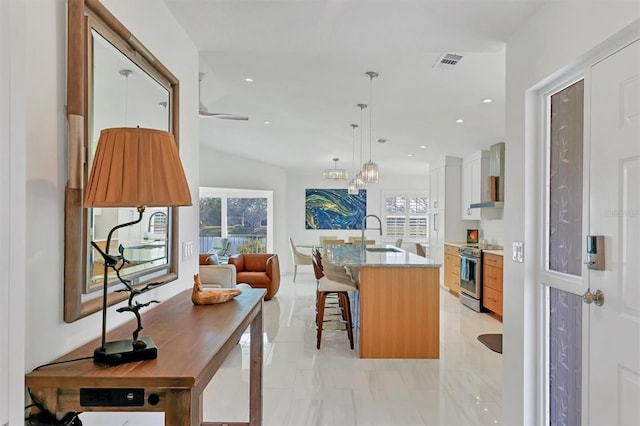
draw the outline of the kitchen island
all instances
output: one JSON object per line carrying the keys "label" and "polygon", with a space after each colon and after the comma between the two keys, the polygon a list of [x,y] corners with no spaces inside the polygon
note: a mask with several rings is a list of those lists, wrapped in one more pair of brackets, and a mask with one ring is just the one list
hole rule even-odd
{"label": "kitchen island", "polygon": [[392,246],[368,246],[363,253],[361,245],[336,245],[328,247],[326,261],[331,264],[343,266],[349,271],[358,286],[358,290],[349,295],[352,300],[352,317],[354,321],[354,335],[360,358],[416,358],[439,359],[439,269],[441,265],[428,259]]}

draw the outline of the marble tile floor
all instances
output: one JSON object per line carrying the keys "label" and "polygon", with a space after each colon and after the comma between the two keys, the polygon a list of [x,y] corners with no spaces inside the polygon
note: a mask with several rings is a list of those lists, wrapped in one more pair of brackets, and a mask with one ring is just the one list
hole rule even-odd
{"label": "marble tile floor", "polygon": [[[359,359],[356,350],[350,350],[345,331],[324,331],[321,349],[316,351],[314,322],[315,282],[312,272],[300,267],[294,284],[291,275],[283,275],[279,292],[275,298],[264,304],[263,424],[278,426],[335,425],[387,426],[394,425],[501,425],[502,401],[502,356],[488,349],[476,339],[480,333],[502,333],[502,324],[488,315],[477,313],[461,305],[457,298],[441,290],[441,359],[434,360]],[[203,397],[204,421],[248,421],[248,380],[249,336],[247,332],[206,389]]]}

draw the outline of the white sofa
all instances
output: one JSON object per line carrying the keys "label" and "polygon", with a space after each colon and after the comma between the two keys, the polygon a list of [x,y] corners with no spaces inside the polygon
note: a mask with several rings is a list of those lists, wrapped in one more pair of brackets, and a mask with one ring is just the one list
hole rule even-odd
{"label": "white sofa", "polygon": [[199,270],[200,280],[203,287],[208,288],[236,288],[236,270],[234,265],[224,264],[219,265],[200,265]]}
{"label": "white sofa", "polygon": [[237,284],[236,279],[236,267],[232,264],[209,264],[214,261],[208,258],[212,256],[210,254],[201,254],[200,257],[199,273],[200,281],[203,287],[211,289],[220,288],[224,289],[229,288],[236,288],[242,290],[251,288],[251,286],[247,284]]}

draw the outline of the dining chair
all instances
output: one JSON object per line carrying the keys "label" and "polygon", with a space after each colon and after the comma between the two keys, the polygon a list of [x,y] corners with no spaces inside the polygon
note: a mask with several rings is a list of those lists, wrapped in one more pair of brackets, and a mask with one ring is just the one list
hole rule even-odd
{"label": "dining chair", "polygon": [[[362,239],[360,238],[353,238],[350,242],[355,245],[357,245],[361,244]],[[375,240],[365,239],[365,245],[375,245],[376,243],[376,241]]]}
{"label": "dining chair", "polygon": [[322,255],[326,257],[327,255],[327,246],[332,245],[341,245],[346,243],[343,239],[325,239],[324,241],[323,239],[322,250]]}
{"label": "dining chair", "polygon": [[416,243],[416,252],[419,256],[426,257],[426,253],[422,244],[418,243]]}
{"label": "dining chair", "polygon": [[336,240],[339,238],[336,236],[330,236],[324,235],[319,237],[319,247],[324,247],[324,241],[327,240]]}
{"label": "dining chair", "polygon": [[401,248],[403,242],[403,238],[398,238],[395,243],[395,247],[397,248]]}
{"label": "dining chair", "polygon": [[298,250],[291,237],[289,239],[292,258],[294,267],[294,271],[293,282],[295,283],[297,272],[297,267],[300,265],[312,265],[312,259],[311,255],[304,254]]}

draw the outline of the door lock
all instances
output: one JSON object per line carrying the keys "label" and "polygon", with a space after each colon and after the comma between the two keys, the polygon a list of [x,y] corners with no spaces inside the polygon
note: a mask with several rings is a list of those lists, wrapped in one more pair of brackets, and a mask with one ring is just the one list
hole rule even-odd
{"label": "door lock", "polygon": [[590,289],[588,289],[586,293],[582,296],[584,303],[589,304],[593,303],[594,301],[596,306],[602,306],[604,302],[604,295],[601,290],[596,290],[595,293],[591,293]]}
{"label": "door lock", "polygon": [[604,236],[600,236],[588,235],[586,240],[587,252],[587,260],[585,263],[588,269],[595,270],[605,270],[604,259],[605,261],[604,252],[605,252],[604,245]]}

